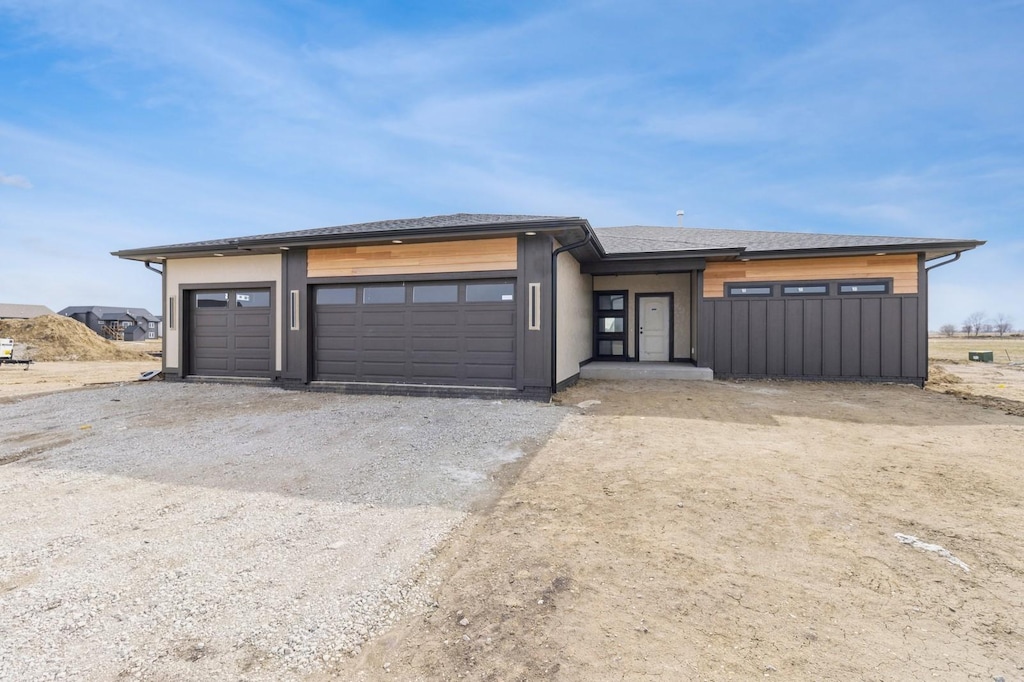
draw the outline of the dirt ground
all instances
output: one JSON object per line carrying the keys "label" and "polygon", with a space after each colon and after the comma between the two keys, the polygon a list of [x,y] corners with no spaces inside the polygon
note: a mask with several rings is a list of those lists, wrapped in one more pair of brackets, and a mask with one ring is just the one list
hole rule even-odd
{"label": "dirt ground", "polygon": [[[934,366],[945,373],[925,391],[902,386],[785,382],[584,382],[557,397],[574,410],[489,508],[475,513],[445,545],[421,578],[432,589],[437,607],[403,620],[352,658],[337,662],[311,679],[436,680],[751,679],[1024,679],[1024,418],[1024,403],[1015,389],[1018,370],[1008,363],[968,364],[961,350],[932,340]],[[0,398],[17,385],[7,381],[22,371],[0,367]]]}
{"label": "dirt ground", "polygon": [[136,361],[69,361],[35,362],[26,369],[19,365],[0,365],[0,402],[7,399],[43,393],[80,388],[87,386],[136,381],[143,372],[162,369],[159,358],[150,360]]}
{"label": "dirt ground", "polygon": [[[929,354],[931,362],[931,373],[930,389],[958,396],[962,399],[998,408],[1024,417],[1024,338],[1007,337],[955,338],[940,337],[929,339]],[[968,361],[968,352],[976,350],[992,350],[994,355],[994,362],[990,363]]]}
{"label": "dirt ground", "polygon": [[[927,391],[898,386],[773,382],[583,383],[561,396],[562,403],[580,405],[486,516],[448,546],[435,568],[444,578],[436,609],[378,639],[357,661],[337,672],[339,678],[421,680],[753,679],[1023,679],[1024,660],[1024,420]],[[898,532],[941,547],[946,555],[897,541]]]}

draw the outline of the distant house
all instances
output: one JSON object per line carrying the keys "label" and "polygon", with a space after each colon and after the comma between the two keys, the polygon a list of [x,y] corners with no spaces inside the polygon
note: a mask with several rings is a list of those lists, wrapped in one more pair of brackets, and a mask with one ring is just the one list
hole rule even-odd
{"label": "distant house", "polygon": [[143,308],[132,308],[101,306],[70,306],[61,310],[59,314],[72,318],[84,324],[102,337],[113,340],[138,341],[161,338],[162,334],[162,318]]}
{"label": "distant house", "polygon": [[20,304],[10,304],[0,303],[0,319],[30,319],[44,315],[53,314],[53,311],[47,307],[42,305]]}

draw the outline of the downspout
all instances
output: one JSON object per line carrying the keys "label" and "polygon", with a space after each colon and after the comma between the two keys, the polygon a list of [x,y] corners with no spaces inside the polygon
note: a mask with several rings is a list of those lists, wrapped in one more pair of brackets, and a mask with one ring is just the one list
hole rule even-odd
{"label": "downspout", "polygon": [[584,238],[577,242],[562,246],[552,252],[551,271],[551,364],[550,372],[551,378],[551,391],[555,392],[557,384],[557,266],[557,259],[560,254],[586,245],[592,241],[593,235],[592,231],[586,230]]}
{"label": "downspout", "polygon": [[959,260],[963,252],[957,251],[951,259],[929,266],[925,268],[926,273],[936,268],[950,264]]}
{"label": "downspout", "polygon": [[162,276],[164,272],[152,266],[154,265],[149,261],[143,261],[146,268]]}

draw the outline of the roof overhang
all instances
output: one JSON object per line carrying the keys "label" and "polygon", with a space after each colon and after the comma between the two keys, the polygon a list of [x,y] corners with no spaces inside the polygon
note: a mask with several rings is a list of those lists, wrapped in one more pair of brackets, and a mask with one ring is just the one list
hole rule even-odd
{"label": "roof overhang", "polygon": [[869,246],[837,247],[822,249],[803,249],[760,251],[743,250],[738,257],[745,260],[789,259],[868,255],[924,254],[926,261],[973,249],[986,243],[985,241],[965,240],[963,241],[953,241],[913,244],[888,245],[882,244]]}
{"label": "roof overhang", "polygon": [[433,228],[419,228],[316,235],[238,238],[210,243],[160,246],[116,251],[111,254],[120,258],[145,262],[163,261],[174,258],[194,258],[214,255],[231,256],[276,253],[294,248],[305,248],[390,243],[397,239],[407,242],[425,242],[450,240],[454,238],[477,239],[516,236],[531,232],[548,234],[562,243],[572,243],[582,240],[587,233],[593,230],[586,219],[572,218],[456,226]]}

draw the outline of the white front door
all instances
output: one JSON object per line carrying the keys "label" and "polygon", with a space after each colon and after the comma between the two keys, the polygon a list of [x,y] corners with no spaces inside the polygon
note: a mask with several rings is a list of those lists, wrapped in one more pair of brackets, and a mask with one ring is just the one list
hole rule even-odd
{"label": "white front door", "polygon": [[642,297],[638,312],[639,318],[639,348],[638,353],[640,361],[669,361],[670,323],[670,305],[668,297],[656,296],[658,297]]}

